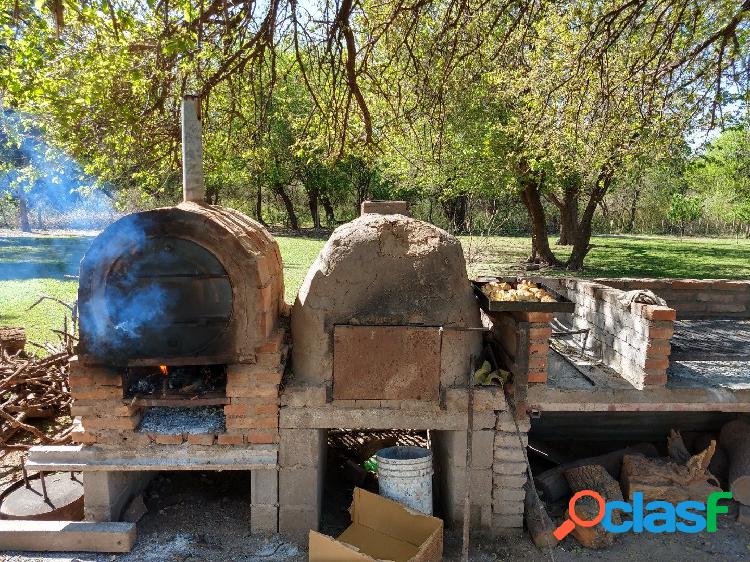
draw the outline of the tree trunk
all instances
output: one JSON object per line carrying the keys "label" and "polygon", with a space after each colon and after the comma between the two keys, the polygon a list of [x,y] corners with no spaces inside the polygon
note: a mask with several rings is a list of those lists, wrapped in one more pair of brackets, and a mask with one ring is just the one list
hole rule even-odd
{"label": "tree trunk", "polygon": [[443,201],[442,205],[450,226],[454,233],[459,234],[465,233],[467,230],[467,219],[468,197],[465,195],[459,195],[459,196]]}
{"label": "tree trunk", "polygon": [[263,219],[262,210],[262,187],[259,181],[258,183],[256,199],[255,204],[255,210],[256,220],[261,224],[265,226],[266,224]]}
{"label": "tree trunk", "polygon": [[596,183],[592,188],[590,196],[585,209],[581,217],[573,244],[573,250],[566,264],[566,268],[570,270],[580,270],[583,266],[584,259],[590,250],[590,241],[592,233],[592,224],[597,205],[598,205],[610,186],[612,178],[612,173],[607,167],[599,173]]}
{"label": "tree trunk", "polygon": [[282,200],[286,210],[291,228],[297,232],[299,229],[299,222],[291,199],[285,190],[283,184],[278,183],[274,185],[274,191]]}
{"label": "tree trunk", "polygon": [[31,232],[31,228],[29,220],[29,211],[27,201],[25,196],[23,193],[19,193],[18,196],[19,206],[19,210],[18,221],[20,230],[24,232]]}
{"label": "tree trunk", "polygon": [[556,245],[568,246],[573,244],[577,234],[578,226],[578,201],[579,189],[577,185],[566,187],[563,194],[563,198],[559,205],[560,217],[560,235]]}
{"label": "tree trunk", "polygon": [[545,212],[541,201],[538,183],[531,178],[526,177],[522,179],[521,183],[522,187],[521,198],[528,212],[532,230],[532,259],[536,259],[537,256],[548,265],[558,267],[562,264],[554,255],[549,245]]}
{"label": "tree trunk", "polygon": [[334,209],[329,197],[324,194],[320,194],[320,200],[323,206],[326,216],[326,220],[329,226],[333,226],[335,223],[335,218]]}
{"label": "tree trunk", "polygon": [[318,202],[319,200],[319,189],[314,185],[310,186],[306,186],[306,189],[308,197],[308,204],[312,219],[314,228],[320,228],[321,226],[319,208]]}
{"label": "tree trunk", "polygon": [[637,205],[639,197],[641,192],[640,189],[636,189],[633,198],[631,205],[628,222],[627,226],[625,230],[630,233],[634,231],[636,215]]}

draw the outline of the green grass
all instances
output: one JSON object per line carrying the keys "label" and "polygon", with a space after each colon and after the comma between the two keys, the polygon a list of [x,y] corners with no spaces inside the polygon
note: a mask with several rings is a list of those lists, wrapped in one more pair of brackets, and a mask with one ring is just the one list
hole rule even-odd
{"label": "green grass", "polygon": [[[92,239],[88,237],[62,237],[42,236],[26,237],[0,236],[0,325],[25,326],[30,340],[38,342],[56,338],[50,329],[60,329],[64,308],[50,302],[44,302],[31,310],[27,310],[43,293],[69,302],[76,298],[77,281],[63,278],[64,274],[75,275],[81,258]],[[575,275],[592,277],[750,278],[750,241],[727,239],[677,239],[661,237],[602,236],[592,239],[593,247],[587,259],[585,270]],[[489,274],[516,274],[520,272],[520,265],[530,253],[530,239],[517,237],[461,237],[470,275]],[[278,235],[277,239],[284,261],[286,300],[292,303],[309,267],[326,241],[318,238]],[[543,275],[570,275],[570,272],[542,271]],[[566,252],[559,248],[559,255]]]}

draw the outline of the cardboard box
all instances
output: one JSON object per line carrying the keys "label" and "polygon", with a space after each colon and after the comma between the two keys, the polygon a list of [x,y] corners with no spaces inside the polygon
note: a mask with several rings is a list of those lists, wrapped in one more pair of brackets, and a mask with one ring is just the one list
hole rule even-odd
{"label": "cardboard box", "polygon": [[309,562],[371,562],[382,561],[405,562],[436,562],[442,560],[443,542],[443,520],[413,511],[394,501],[382,497],[359,488],[355,488],[353,502],[350,508],[352,523],[337,539],[314,531],[309,532]]}

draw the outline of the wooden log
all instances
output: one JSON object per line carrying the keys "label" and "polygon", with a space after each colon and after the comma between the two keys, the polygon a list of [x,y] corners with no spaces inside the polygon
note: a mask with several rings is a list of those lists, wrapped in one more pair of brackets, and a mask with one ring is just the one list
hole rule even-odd
{"label": "wooden log", "polygon": [[685,464],[690,459],[691,455],[687,448],[679,431],[671,429],[667,440],[667,446],[669,455],[673,460],[679,464]]}
{"label": "wooden log", "polygon": [[750,425],[740,420],[734,420],[724,425],[720,431],[719,442],[729,456],[728,479],[729,486],[735,500],[746,505],[750,505]]}
{"label": "wooden log", "polygon": [[[572,491],[592,490],[601,494],[605,501],[622,501],[623,497],[619,484],[607,471],[602,465],[593,464],[575,467],[565,471],[565,477]],[[582,527],[577,525],[572,533],[579,543],[588,548],[597,549],[609,546],[613,543],[616,535],[605,530],[602,525],[598,524],[592,527]],[[582,519],[587,520],[595,518],[598,514],[600,507],[592,497],[584,497],[577,501],[575,506],[576,514]],[[612,521],[616,524],[622,523],[621,514],[616,510],[612,515]]]}
{"label": "wooden log", "polygon": [[556,527],[551,520],[532,483],[528,482],[525,485],[526,492],[524,504],[524,516],[527,528],[534,544],[540,549],[548,548],[556,545],[558,541],[553,534]]}
{"label": "wooden log", "polygon": [[14,355],[18,352],[24,349],[27,340],[25,330],[23,327],[0,327],[0,349],[9,355]]}
{"label": "wooden log", "polygon": [[637,455],[624,455],[620,480],[627,499],[632,500],[636,492],[642,493],[644,502],[659,500],[675,504],[687,500],[692,500],[705,502],[711,493],[721,491],[713,477],[706,470],[713,452],[714,444],[709,449],[690,458],[687,464],[681,465],[665,459],[655,459]]}
{"label": "wooden log", "polygon": [[[713,456],[709,464],[708,469],[723,485],[728,482],[729,464],[729,458],[727,453],[722,446],[717,446]],[[693,447],[692,451],[696,453],[709,447],[711,441],[718,441],[718,435],[706,432],[702,432],[695,435],[693,439]]]}
{"label": "wooden log", "polygon": [[565,477],[565,471],[579,466],[590,465],[598,465],[604,467],[611,476],[615,479],[619,477],[623,457],[627,454],[640,454],[651,457],[657,456],[658,452],[651,443],[642,443],[624,449],[598,456],[581,459],[553,468],[539,474],[535,479],[536,486],[542,491],[542,499],[546,502],[554,502],[564,497],[571,495],[571,489]]}

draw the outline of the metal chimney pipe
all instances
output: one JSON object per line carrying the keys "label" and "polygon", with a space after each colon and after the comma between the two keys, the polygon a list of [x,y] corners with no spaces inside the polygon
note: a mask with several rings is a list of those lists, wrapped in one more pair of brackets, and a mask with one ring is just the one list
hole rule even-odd
{"label": "metal chimney pipe", "polygon": [[183,180],[183,201],[205,202],[205,192],[202,165],[202,126],[200,112],[200,97],[196,95],[187,95],[182,98],[181,113],[182,138]]}

